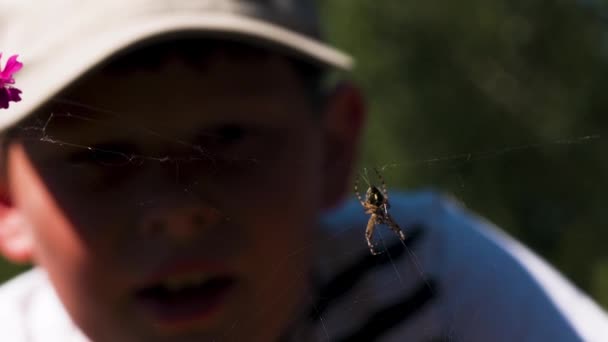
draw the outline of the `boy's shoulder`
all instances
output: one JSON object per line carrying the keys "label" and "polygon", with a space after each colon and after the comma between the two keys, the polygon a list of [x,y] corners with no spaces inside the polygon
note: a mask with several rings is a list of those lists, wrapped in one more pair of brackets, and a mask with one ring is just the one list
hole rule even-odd
{"label": "boy's shoulder", "polygon": [[[603,310],[539,257],[490,223],[471,212],[453,198],[433,191],[422,191],[414,193],[389,192],[390,214],[407,236],[405,243],[401,242],[393,232],[384,226],[378,226],[374,232],[377,249],[386,252],[378,256],[371,255],[365,242],[364,232],[369,218],[357,200],[351,200],[325,218],[321,235],[317,263],[320,297],[338,297],[315,303],[321,310],[324,326],[324,334],[329,334],[334,321],[335,329],[332,333],[338,336],[360,336],[374,332],[374,339],[383,337],[382,341],[421,340],[448,338],[470,341],[537,341],[541,340],[564,341],[601,341],[608,333],[608,318]],[[378,330],[378,320],[392,323]],[[351,318],[347,325],[343,319],[348,313]]]}
{"label": "boy's shoulder", "polygon": [[74,327],[51,286],[43,270],[35,268],[17,276],[0,286],[0,318],[2,340],[18,342],[58,341],[75,342],[86,341]]}

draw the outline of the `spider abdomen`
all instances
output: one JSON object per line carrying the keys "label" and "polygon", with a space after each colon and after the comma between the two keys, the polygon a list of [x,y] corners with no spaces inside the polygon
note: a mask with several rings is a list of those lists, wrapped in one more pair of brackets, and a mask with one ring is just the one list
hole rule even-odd
{"label": "spider abdomen", "polygon": [[382,206],[385,202],[386,201],[384,196],[380,190],[376,187],[375,186],[371,186],[368,190],[367,197],[367,202],[377,207],[378,207]]}

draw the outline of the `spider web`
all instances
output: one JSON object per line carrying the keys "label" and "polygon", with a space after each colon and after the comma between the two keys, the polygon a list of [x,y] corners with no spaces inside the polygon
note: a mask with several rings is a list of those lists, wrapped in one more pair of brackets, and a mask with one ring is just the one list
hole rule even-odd
{"label": "spider web", "polygon": [[[45,120],[40,120],[34,125],[19,127],[20,132],[29,139],[55,145],[60,148],[74,148],[93,152],[110,153],[118,157],[118,163],[141,165],[145,162],[168,163],[175,165],[175,176],[178,180],[180,173],[180,164],[201,160],[212,161],[213,157],[203,146],[166,136],[159,132],[151,130],[142,125],[137,128],[159,139],[177,143],[190,149],[193,153],[186,157],[177,157],[169,155],[155,156],[103,149],[63,140],[48,133],[48,128],[56,118],[86,121],[91,124],[102,124],[93,119],[70,112],[64,113],[50,113]],[[420,159],[411,161],[394,161],[376,166],[381,173],[397,170],[422,167],[436,167],[443,165],[470,163],[496,158],[500,158],[511,153],[545,148],[551,146],[591,144],[602,138],[598,133],[581,136],[531,144],[508,146],[487,151],[461,153]],[[389,242],[394,240],[394,234],[385,225],[377,228],[375,234],[379,243],[379,249],[384,252],[393,271],[394,278],[381,280],[384,287],[401,287],[408,291],[412,290],[411,279],[421,281],[428,290],[434,293],[435,288],[415,249],[409,247],[406,242],[400,241],[401,247],[406,253],[405,261],[394,260],[390,250]],[[312,245],[302,245],[299,249],[279,260],[271,267],[277,271],[285,267],[290,267],[290,260],[299,254],[315,247]],[[373,301],[375,297],[371,294],[359,293],[344,306],[356,311],[357,306]],[[319,320],[324,340],[333,341],[336,337],[335,332],[326,327],[326,314],[319,314]],[[443,341],[463,341],[464,337],[456,335],[453,326],[439,338]],[[58,99],[77,108],[80,107],[108,113],[117,117],[122,115],[119,113]],[[356,251],[347,249],[336,251],[336,258],[351,257]],[[367,187],[374,185],[368,173],[368,168],[364,166],[362,177]],[[362,219],[360,233],[361,251],[367,248],[363,237],[366,221]],[[341,239],[343,233],[339,232],[326,238],[324,243],[330,244]],[[273,303],[267,303],[266,307],[259,308],[257,315],[263,315],[273,308]],[[303,271],[298,279],[289,280],[291,282],[306,281],[308,275]],[[236,319],[231,326],[231,330],[238,330],[242,322]],[[385,180],[391,197],[391,188],[390,177]],[[226,331],[225,340],[231,340],[231,331]],[[190,193],[190,186],[184,185],[183,192]],[[139,205],[153,205],[151,201],[142,201]],[[471,308],[471,316],[477,315],[476,308]],[[253,163],[260,162],[256,160],[249,160]],[[403,228],[408,233],[408,226]],[[284,294],[278,293],[277,298]],[[466,186],[462,181],[461,186]],[[310,301],[315,301],[311,296]]]}
{"label": "spider web", "polygon": [[[363,167],[362,177],[368,186],[375,185],[370,179],[368,168],[377,168],[381,174],[402,172],[415,169],[445,168],[450,173],[455,174],[458,179],[458,184],[450,189],[449,192],[458,194],[459,188],[463,190],[468,186],[459,171],[464,165],[496,160],[516,154],[533,151],[537,152],[556,148],[579,148],[600,143],[602,138],[601,134],[590,134],[565,138],[558,138],[548,141],[533,143],[499,147],[490,150],[451,154],[442,156],[436,156],[408,161],[396,161]],[[434,270],[426,270],[419,260],[415,251],[403,242],[403,248],[406,250],[415,275],[424,282],[431,292],[435,293],[435,288],[429,280]],[[454,322],[449,329],[440,335],[437,340],[444,341],[466,341],[467,337],[456,334],[456,320],[453,316],[450,321]],[[407,271],[396,263],[391,261],[397,279],[403,285],[403,273],[411,277],[412,271]],[[471,307],[469,313],[472,318],[471,323],[481,318],[481,308]],[[385,239],[385,234],[393,234],[387,229],[380,229],[379,239],[383,249],[387,250]],[[501,272],[499,265],[494,265],[494,272]],[[467,203],[458,198],[461,204],[466,207]],[[407,232],[407,226],[403,229]]]}

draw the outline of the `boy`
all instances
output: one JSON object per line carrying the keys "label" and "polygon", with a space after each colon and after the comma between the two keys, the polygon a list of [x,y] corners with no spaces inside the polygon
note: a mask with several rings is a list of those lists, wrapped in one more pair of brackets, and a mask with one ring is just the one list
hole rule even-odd
{"label": "boy", "polygon": [[[0,250],[15,263],[33,261],[37,268],[5,284],[0,292],[2,341],[376,341],[599,341],[608,334],[608,324],[604,313],[530,252],[441,196],[428,192],[412,195],[390,194],[390,214],[407,235],[407,246],[378,228],[380,256],[370,254],[363,237],[368,217],[358,202],[341,203],[352,188],[351,178],[364,116],[363,102],[358,89],[347,82],[324,92],[322,77],[329,69],[349,69],[350,58],[320,42],[314,7],[307,1],[117,1],[51,1],[31,7],[22,1],[13,2],[1,47],[21,54],[25,66],[16,77],[23,98],[0,115],[4,139],[0,221]],[[330,214],[322,214],[339,205],[343,206]]]}

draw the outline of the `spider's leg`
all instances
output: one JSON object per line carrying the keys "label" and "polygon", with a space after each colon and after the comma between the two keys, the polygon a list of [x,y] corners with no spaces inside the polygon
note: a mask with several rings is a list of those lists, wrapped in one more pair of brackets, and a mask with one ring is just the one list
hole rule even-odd
{"label": "spider's leg", "polygon": [[380,253],[375,251],[375,248],[372,242],[372,239],[376,224],[376,215],[372,214],[368,222],[365,233],[366,240],[369,248],[372,255],[376,255]]}
{"label": "spider's leg", "polygon": [[386,203],[382,205],[382,208],[384,212],[384,214],[387,218],[389,216],[388,212],[388,208],[389,208],[388,202],[386,202]]}
{"label": "spider's leg", "polygon": [[385,181],[383,177],[379,171],[377,167],[374,167],[374,170],[379,179],[381,183],[381,189],[384,196],[388,204],[388,192],[387,187]]}
{"label": "spider's leg", "polygon": [[403,231],[393,219],[389,214],[387,214],[384,220],[385,222],[391,230],[399,236],[400,240],[405,241],[406,237]]}
{"label": "spider's leg", "polygon": [[355,194],[361,205],[365,207],[365,203],[362,198],[360,194],[358,189],[359,181],[359,176],[358,174],[355,178],[354,186],[354,190]]}

